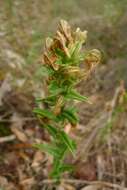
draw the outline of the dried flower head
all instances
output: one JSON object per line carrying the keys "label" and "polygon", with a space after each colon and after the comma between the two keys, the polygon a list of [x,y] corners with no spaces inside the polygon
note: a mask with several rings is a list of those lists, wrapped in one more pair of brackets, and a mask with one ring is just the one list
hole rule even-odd
{"label": "dried flower head", "polygon": [[[99,50],[95,49],[89,51],[84,53],[84,56],[80,51],[82,47],[82,45],[86,42],[87,36],[87,31],[81,31],[78,27],[75,32],[73,32],[70,26],[67,22],[68,21],[61,20],[59,24],[59,25],[58,29],[54,38],[47,38],[45,44],[45,51],[43,55],[43,62],[52,68],[56,71],[60,69],[60,71],[63,71],[63,74],[68,75],[75,75],[75,77],[79,78],[84,75],[86,79],[89,74],[100,62],[101,58],[101,54]],[[85,65],[84,70],[79,68],[79,64],[84,60]],[[66,64],[65,61],[64,61],[66,58]]]}

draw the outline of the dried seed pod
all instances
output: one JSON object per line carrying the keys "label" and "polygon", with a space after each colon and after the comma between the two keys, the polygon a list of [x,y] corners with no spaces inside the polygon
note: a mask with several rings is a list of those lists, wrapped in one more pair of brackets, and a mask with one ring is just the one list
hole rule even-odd
{"label": "dried seed pod", "polygon": [[57,31],[57,34],[56,39],[60,42],[62,49],[67,57],[71,57],[70,56],[68,49],[66,45],[67,43],[66,39],[63,34],[59,31]]}
{"label": "dried seed pod", "polygon": [[90,51],[89,51],[85,58],[85,64],[87,68],[87,70],[93,70],[100,62],[101,58],[101,54],[99,50],[95,49],[94,49]]}
{"label": "dried seed pod", "polygon": [[85,43],[87,38],[87,31],[83,31],[83,32],[79,29],[81,28],[77,28],[74,34],[75,40],[75,41],[79,41],[80,42]]}
{"label": "dried seed pod", "polygon": [[53,68],[53,69],[57,71],[59,69],[59,65],[55,63],[57,59],[58,58],[54,55],[49,56],[46,52],[45,52],[43,56],[44,63],[48,65]]}
{"label": "dried seed pod", "polygon": [[81,73],[81,69],[79,67],[75,66],[67,66],[69,67],[64,67],[63,69],[63,73],[68,76],[71,77],[75,77],[75,79],[78,79]]}
{"label": "dried seed pod", "polygon": [[54,114],[57,115],[61,112],[61,108],[63,104],[64,100],[63,96],[60,96],[58,99],[58,100],[53,110]]}
{"label": "dried seed pod", "polygon": [[48,52],[53,44],[53,39],[49,37],[47,37],[45,41],[45,47]]}
{"label": "dried seed pod", "polygon": [[73,40],[71,29],[70,25],[66,22],[68,21],[62,20],[61,20],[59,25],[59,29],[65,37],[66,37],[67,41],[71,43]]}

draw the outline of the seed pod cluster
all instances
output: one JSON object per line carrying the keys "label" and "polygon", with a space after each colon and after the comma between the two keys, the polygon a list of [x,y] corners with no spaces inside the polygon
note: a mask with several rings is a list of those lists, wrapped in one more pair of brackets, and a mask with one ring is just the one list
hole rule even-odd
{"label": "seed pod cluster", "polygon": [[[69,75],[71,76],[75,76],[75,80],[76,78],[77,80],[81,77],[85,76],[86,79],[88,76],[92,71],[100,62],[101,58],[101,54],[99,50],[95,49],[85,52],[81,52],[82,45],[86,42],[87,36],[87,31],[83,31],[83,32],[78,28],[73,32],[70,26],[66,21],[62,20],[61,20],[59,24],[59,25],[58,29],[54,38],[47,38],[45,44],[45,51],[43,55],[43,63],[46,64],[56,71],[58,71],[61,75],[61,73],[66,75],[65,76]],[[80,63],[84,62],[84,68],[80,69]]]}

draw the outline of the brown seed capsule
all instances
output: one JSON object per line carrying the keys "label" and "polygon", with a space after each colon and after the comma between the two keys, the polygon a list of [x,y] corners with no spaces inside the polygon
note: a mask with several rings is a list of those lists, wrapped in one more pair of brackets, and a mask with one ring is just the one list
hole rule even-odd
{"label": "brown seed capsule", "polygon": [[66,39],[63,34],[59,31],[57,31],[57,34],[56,39],[60,42],[62,49],[67,57],[70,57],[69,51],[66,45],[67,45],[67,43]]}
{"label": "brown seed capsule", "polygon": [[63,69],[63,73],[68,76],[77,78],[77,80],[80,75],[81,71],[79,67],[75,66],[69,66],[64,68]]}
{"label": "brown seed capsule", "polygon": [[43,56],[44,63],[49,65],[50,66],[55,70],[57,71],[59,69],[59,65],[55,63],[57,59],[58,58],[54,55],[50,55],[50,56],[45,52]]}
{"label": "brown seed capsule", "polygon": [[86,56],[85,59],[85,64],[87,68],[87,70],[92,70],[100,63],[101,59],[101,54],[99,50],[95,49],[94,49],[90,51],[89,52]]}
{"label": "brown seed capsule", "polygon": [[58,99],[58,100],[55,106],[53,111],[55,115],[57,115],[61,112],[61,108],[63,104],[64,100],[63,96],[60,96]]}
{"label": "brown seed capsule", "polygon": [[45,47],[48,52],[53,44],[53,39],[49,37],[47,37],[45,41]]}
{"label": "brown seed capsule", "polygon": [[74,34],[75,41],[76,41],[80,42],[85,43],[87,38],[87,31],[83,31],[83,32],[79,29],[81,28],[77,28],[75,33]]}
{"label": "brown seed capsule", "polygon": [[73,40],[72,35],[71,28],[69,24],[68,25],[67,21],[63,20],[61,20],[59,26],[59,30],[65,37],[68,43],[72,43]]}

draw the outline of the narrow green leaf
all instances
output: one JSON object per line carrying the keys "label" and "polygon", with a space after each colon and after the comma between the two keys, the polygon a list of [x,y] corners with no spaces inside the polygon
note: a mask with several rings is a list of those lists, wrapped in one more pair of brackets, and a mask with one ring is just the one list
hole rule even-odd
{"label": "narrow green leaf", "polygon": [[66,94],[65,98],[70,99],[78,100],[79,101],[83,101],[90,102],[88,98],[88,97],[80,95],[78,92],[74,91],[70,90],[72,91],[69,91],[67,95]]}
{"label": "narrow green leaf", "polygon": [[55,138],[57,137],[57,134],[58,132],[57,128],[50,125],[43,125],[43,127],[47,129],[50,134]]}
{"label": "narrow green leaf", "polygon": [[51,68],[45,65],[43,65],[39,68],[37,69],[39,70],[37,70],[35,75],[41,77],[52,76],[54,74],[54,70]]}
{"label": "narrow green leaf", "polygon": [[54,166],[53,169],[52,173],[49,175],[54,178],[59,179],[60,176],[63,172],[68,171],[70,172],[73,171],[74,168],[70,165],[66,164],[64,164],[59,160],[58,159],[54,161],[53,166]]}
{"label": "narrow green leaf", "polygon": [[50,176],[54,178],[55,179],[59,179],[61,174],[59,171],[60,166],[61,164],[60,160],[55,158],[53,162],[53,168],[51,174],[50,172]]}
{"label": "narrow green leaf", "polygon": [[38,102],[42,102],[43,100],[43,98],[36,98],[35,101]]}
{"label": "narrow green leaf", "polygon": [[59,87],[56,81],[52,81],[49,86],[49,90],[51,94],[55,96],[56,95],[62,92],[63,90],[63,89]]}
{"label": "narrow green leaf", "polygon": [[32,111],[39,116],[44,117],[51,119],[56,120],[56,116],[51,112],[47,110],[44,110],[40,108],[36,108]]}
{"label": "narrow green leaf", "polygon": [[42,102],[47,103],[51,105],[54,105],[56,101],[56,96],[49,96],[46,98],[37,98],[36,100],[37,104],[38,102]]}
{"label": "narrow green leaf", "polygon": [[59,65],[62,65],[62,60],[60,59],[58,59],[55,63]]}
{"label": "narrow green leaf", "polygon": [[56,47],[55,52],[59,57],[60,57],[64,59],[65,58],[65,54],[64,53],[61,49],[57,48]]}
{"label": "narrow green leaf", "polygon": [[76,58],[78,55],[81,49],[82,45],[82,43],[80,42],[76,42],[76,43],[73,48],[72,55],[72,57]]}
{"label": "narrow green leaf", "polygon": [[65,145],[66,143],[66,145],[72,154],[74,155],[74,152],[76,148],[76,145],[74,141],[63,131],[62,130],[60,134],[61,142],[62,140]]}
{"label": "narrow green leaf", "polygon": [[78,118],[76,114],[76,111],[74,109],[70,108],[71,109],[67,109],[63,110],[62,115],[69,120],[69,122],[73,124],[74,125],[78,122]]}
{"label": "narrow green leaf", "polygon": [[59,158],[59,148],[54,145],[49,144],[45,143],[43,144],[35,144],[34,147],[40,149],[42,151],[48,152],[48,153],[57,158]]}
{"label": "narrow green leaf", "polygon": [[[66,152],[68,148],[67,148],[66,144],[59,142],[59,146],[58,144],[59,148],[60,151],[59,152],[59,157],[61,161],[63,160]],[[60,140],[59,137],[58,135],[58,139]],[[61,137],[60,136],[60,138],[61,138]]]}
{"label": "narrow green leaf", "polygon": [[69,114],[65,112],[61,115],[65,117],[64,118],[68,119],[68,121],[74,125],[77,123],[77,119],[76,121],[75,118],[74,118]]}
{"label": "narrow green leaf", "polygon": [[59,172],[62,173],[66,171],[69,171],[70,172],[74,170],[73,166],[72,165],[64,164],[60,166],[62,167],[59,168]]}

